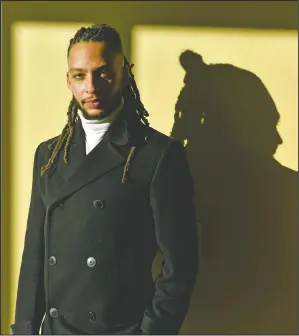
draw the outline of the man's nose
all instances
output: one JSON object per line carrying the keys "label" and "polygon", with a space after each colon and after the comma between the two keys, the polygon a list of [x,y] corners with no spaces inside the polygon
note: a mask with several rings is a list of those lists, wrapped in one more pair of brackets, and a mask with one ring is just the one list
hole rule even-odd
{"label": "man's nose", "polygon": [[106,85],[105,80],[98,76],[94,75],[89,75],[86,79],[86,85],[85,89],[89,94],[93,94],[94,92],[98,92],[102,90],[104,90]]}
{"label": "man's nose", "polygon": [[96,81],[94,77],[95,76],[88,76],[86,80],[86,86],[85,88],[86,92],[90,93],[94,93],[96,90],[96,85],[97,87]]}

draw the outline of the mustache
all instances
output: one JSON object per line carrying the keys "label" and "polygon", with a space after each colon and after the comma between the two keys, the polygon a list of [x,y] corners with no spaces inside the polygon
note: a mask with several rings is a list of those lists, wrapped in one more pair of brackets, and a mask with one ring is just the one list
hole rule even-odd
{"label": "mustache", "polygon": [[85,104],[87,102],[97,101],[101,100],[105,100],[105,97],[103,96],[97,96],[93,98],[87,98],[82,100],[82,103]]}
{"label": "mustache", "polygon": [[98,96],[94,98],[88,98],[80,100],[80,103],[73,95],[71,102],[72,105],[73,103],[73,106],[79,109],[81,109],[83,104],[84,105],[87,102],[91,100],[102,100],[106,99],[102,96]]}

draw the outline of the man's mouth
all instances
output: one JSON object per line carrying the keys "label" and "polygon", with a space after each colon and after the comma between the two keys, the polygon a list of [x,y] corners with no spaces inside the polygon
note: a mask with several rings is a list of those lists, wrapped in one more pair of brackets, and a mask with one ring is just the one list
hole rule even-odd
{"label": "man's mouth", "polygon": [[98,99],[95,99],[91,100],[87,100],[84,105],[88,108],[92,108],[95,109],[99,108],[102,104],[102,100]]}

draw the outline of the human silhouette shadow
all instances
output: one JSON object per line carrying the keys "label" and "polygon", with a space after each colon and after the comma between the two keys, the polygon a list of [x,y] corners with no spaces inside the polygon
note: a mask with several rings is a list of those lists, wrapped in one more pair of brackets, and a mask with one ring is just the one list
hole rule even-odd
{"label": "human silhouette shadow", "polygon": [[206,64],[201,55],[188,50],[181,54],[180,62],[185,71],[184,85],[178,97],[173,127],[171,135],[185,143],[189,163],[194,180],[196,208],[200,231],[200,270],[188,313],[180,333],[186,334],[298,334],[298,187],[297,172],[283,166],[272,157],[277,148],[282,142],[276,127],[280,116],[273,100],[262,81],[252,72],[227,64]]}

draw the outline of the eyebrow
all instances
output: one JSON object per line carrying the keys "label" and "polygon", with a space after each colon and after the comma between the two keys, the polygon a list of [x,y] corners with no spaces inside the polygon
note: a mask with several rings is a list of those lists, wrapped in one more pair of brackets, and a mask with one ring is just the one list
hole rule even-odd
{"label": "eyebrow", "polygon": [[[81,68],[70,68],[69,72],[87,72],[87,69]],[[105,64],[101,66],[94,69],[93,71],[99,71],[103,70],[107,68],[107,64]]]}

